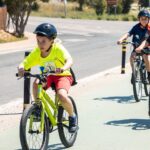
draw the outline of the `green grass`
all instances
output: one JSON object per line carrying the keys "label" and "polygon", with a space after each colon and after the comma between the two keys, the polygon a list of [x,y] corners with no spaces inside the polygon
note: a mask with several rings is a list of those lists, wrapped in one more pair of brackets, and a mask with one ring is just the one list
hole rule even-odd
{"label": "green grass", "polygon": [[85,5],[83,11],[79,11],[77,10],[78,6],[78,3],[69,3],[68,1],[67,8],[67,12],[65,17],[64,4],[62,3],[45,3],[39,2],[40,6],[40,9],[37,11],[33,11],[31,15],[34,16],[48,17],[57,18],[64,18],[81,19],[90,19],[107,20],[118,20],[129,21],[133,21],[137,20],[137,12],[130,12],[129,14],[123,15],[111,15],[105,14],[97,16],[94,9],[90,7],[86,6]]}

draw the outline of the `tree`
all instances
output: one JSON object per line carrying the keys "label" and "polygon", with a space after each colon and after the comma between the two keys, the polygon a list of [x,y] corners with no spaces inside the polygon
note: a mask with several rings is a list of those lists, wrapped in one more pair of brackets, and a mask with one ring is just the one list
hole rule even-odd
{"label": "tree", "polygon": [[9,15],[8,24],[8,28],[11,21],[14,28],[14,34],[19,37],[23,37],[24,35],[25,28],[27,24],[29,17],[31,13],[33,4],[37,1],[35,0],[4,0],[4,1],[7,6],[7,10]]}
{"label": "tree", "polygon": [[78,0],[79,4],[79,11],[83,11],[84,0]]}
{"label": "tree", "polygon": [[131,7],[131,5],[133,2],[133,0],[122,0],[122,4],[123,8],[122,9],[122,13],[125,14],[129,12]]}
{"label": "tree", "polygon": [[122,0],[118,0],[117,8],[117,12],[118,14],[122,13],[123,8],[122,4]]}
{"label": "tree", "polygon": [[0,7],[3,7],[5,4],[3,0],[0,0]]}
{"label": "tree", "polygon": [[139,5],[140,3],[141,7],[148,7],[149,5],[149,0],[139,0]]}
{"label": "tree", "polygon": [[107,4],[106,1],[107,0],[92,0],[92,4],[95,9],[97,15],[103,14],[106,9]]}

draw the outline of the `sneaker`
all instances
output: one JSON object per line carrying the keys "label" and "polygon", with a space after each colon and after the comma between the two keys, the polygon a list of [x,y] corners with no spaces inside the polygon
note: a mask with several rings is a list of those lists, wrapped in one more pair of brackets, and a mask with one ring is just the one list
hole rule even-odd
{"label": "sneaker", "polygon": [[69,132],[72,133],[76,132],[78,128],[77,123],[77,117],[75,116],[70,116],[69,119]]}

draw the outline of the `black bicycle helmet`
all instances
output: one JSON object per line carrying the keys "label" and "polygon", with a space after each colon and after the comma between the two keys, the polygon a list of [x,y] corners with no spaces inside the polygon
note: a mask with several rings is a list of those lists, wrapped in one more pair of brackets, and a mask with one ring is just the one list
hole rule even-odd
{"label": "black bicycle helmet", "polygon": [[141,16],[146,17],[150,18],[150,14],[148,10],[141,10],[138,15],[138,18],[143,17]]}
{"label": "black bicycle helmet", "polygon": [[36,34],[43,35],[49,38],[51,38],[55,39],[57,35],[57,31],[54,25],[53,25],[49,23],[42,23],[44,24],[39,24],[41,25],[37,26],[34,32]]}

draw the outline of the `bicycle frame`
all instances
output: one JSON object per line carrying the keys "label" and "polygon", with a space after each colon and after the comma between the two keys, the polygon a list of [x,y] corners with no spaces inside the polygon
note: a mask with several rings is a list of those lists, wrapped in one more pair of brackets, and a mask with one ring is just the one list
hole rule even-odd
{"label": "bicycle frame", "polygon": [[[39,98],[42,104],[42,106],[41,119],[39,132],[42,132],[44,129],[44,119],[45,115],[44,114],[46,113],[51,122],[52,126],[56,126],[58,124],[57,120],[56,116],[57,118],[58,110],[58,106],[60,105],[59,103],[59,99],[56,93],[55,97],[55,101],[53,101],[43,88],[42,85],[43,84],[38,84],[38,100]],[[34,117],[30,118],[30,129],[32,129],[32,126],[33,118]],[[54,112],[53,114],[51,110],[51,108]],[[34,102],[36,103],[36,102],[38,103],[39,101]]]}
{"label": "bicycle frame", "polygon": [[137,55],[134,61],[135,62],[137,62],[139,67],[139,69],[141,69],[143,62],[143,57],[141,55]]}

